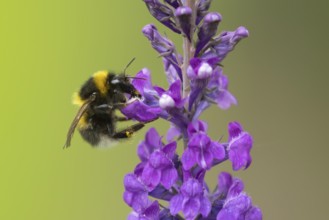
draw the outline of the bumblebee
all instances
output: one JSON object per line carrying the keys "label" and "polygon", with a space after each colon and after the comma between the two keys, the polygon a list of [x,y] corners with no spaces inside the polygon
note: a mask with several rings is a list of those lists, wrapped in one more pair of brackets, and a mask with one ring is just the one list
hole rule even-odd
{"label": "bumblebee", "polygon": [[73,134],[76,128],[78,129],[83,139],[93,146],[106,146],[120,139],[127,139],[135,132],[144,127],[145,123],[138,123],[128,127],[125,129],[117,131],[116,126],[117,122],[130,120],[128,118],[116,116],[115,111],[125,106],[131,100],[137,99],[141,97],[130,81],[131,78],[124,73],[120,74],[116,74],[105,71],[99,71],[92,75],[82,86],[79,92],[74,95],[73,103],[79,106],[80,108],[71,125],[67,134],[67,139],[64,148],[69,148]]}

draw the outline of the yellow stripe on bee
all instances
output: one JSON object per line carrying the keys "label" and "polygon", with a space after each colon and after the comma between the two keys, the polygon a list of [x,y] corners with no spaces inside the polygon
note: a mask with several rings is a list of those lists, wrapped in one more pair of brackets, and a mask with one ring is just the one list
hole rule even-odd
{"label": "yellow stripe on bee", "polygon": [[85,102],[85,100],[82,100],[80,96],[76,91],[73,95],[73,99],[72,100],[74,101],[72,101],[74,105],[82,106]]}
{"label": "yellow stripe on bee", "polygon": [[96,86],[99,90],[102,95],[105,95],[106,94],[108,89],[107,87],[106,80],[108,75],[108,71],[99,71],[95,73],[94,72],[93,79]]}
{"label": "yellow stripe on bee", "polygon": [[87,115],[85,114],[83,114],[79,121],[77,125],[77,127],[81,129],[82,128],[86,128],[88,125],[87,119]]}

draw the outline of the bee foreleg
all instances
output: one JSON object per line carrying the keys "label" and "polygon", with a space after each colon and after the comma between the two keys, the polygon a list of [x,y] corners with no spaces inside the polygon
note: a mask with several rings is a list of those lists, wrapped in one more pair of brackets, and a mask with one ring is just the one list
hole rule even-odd
{"label": "bee foreleg", "polygon": [[99,105],[94,107],[94,111],[97,113],[109,113],[113,111],[114,109],[119,108],[125,106],[125,103],[117,103],[112,105],[106,104]]}

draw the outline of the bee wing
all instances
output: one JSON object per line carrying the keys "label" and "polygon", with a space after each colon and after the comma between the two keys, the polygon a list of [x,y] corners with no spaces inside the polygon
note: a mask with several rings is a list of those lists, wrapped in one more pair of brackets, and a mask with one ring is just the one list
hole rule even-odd
{"label": "bee wing", "polygon": [[90,105],[96,98],[96,93],[93,93],[88,99],[80,108],[74,119],[71,124],[71,125],[67,134],[67,138],[65,144],[63,148],[68,148],[70,146],[72,137],[73,137],[74,132],[76,127],[82,116],[86,111]]}

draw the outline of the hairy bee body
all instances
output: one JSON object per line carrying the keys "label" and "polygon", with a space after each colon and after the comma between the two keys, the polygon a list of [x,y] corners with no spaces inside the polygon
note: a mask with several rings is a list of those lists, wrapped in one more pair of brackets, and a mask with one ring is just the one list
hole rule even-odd
{"label": "hairy bee body", "polygon": [[121,121],[130,120],[123,117],[117,117],[115,111],[125,106],[128,99],[135,98],[139,98],[140,96],[136,89],[132,85],[129,78],[124,74],[114,74],[107,71],[98,71],[83,84],[79,92],[74,95],[73,103],[80,107],[79,111],[73,121],[67,136],[67,140],[64,147],[70,146],[70,142],[75,128],[77,128],[84,140],[85,140],[93,146],[101,146],[108,145],[118,139],[128,138],[135,132],[143,127],[144,123],[138,123],[120,131],[116,131],[116,122]]}

